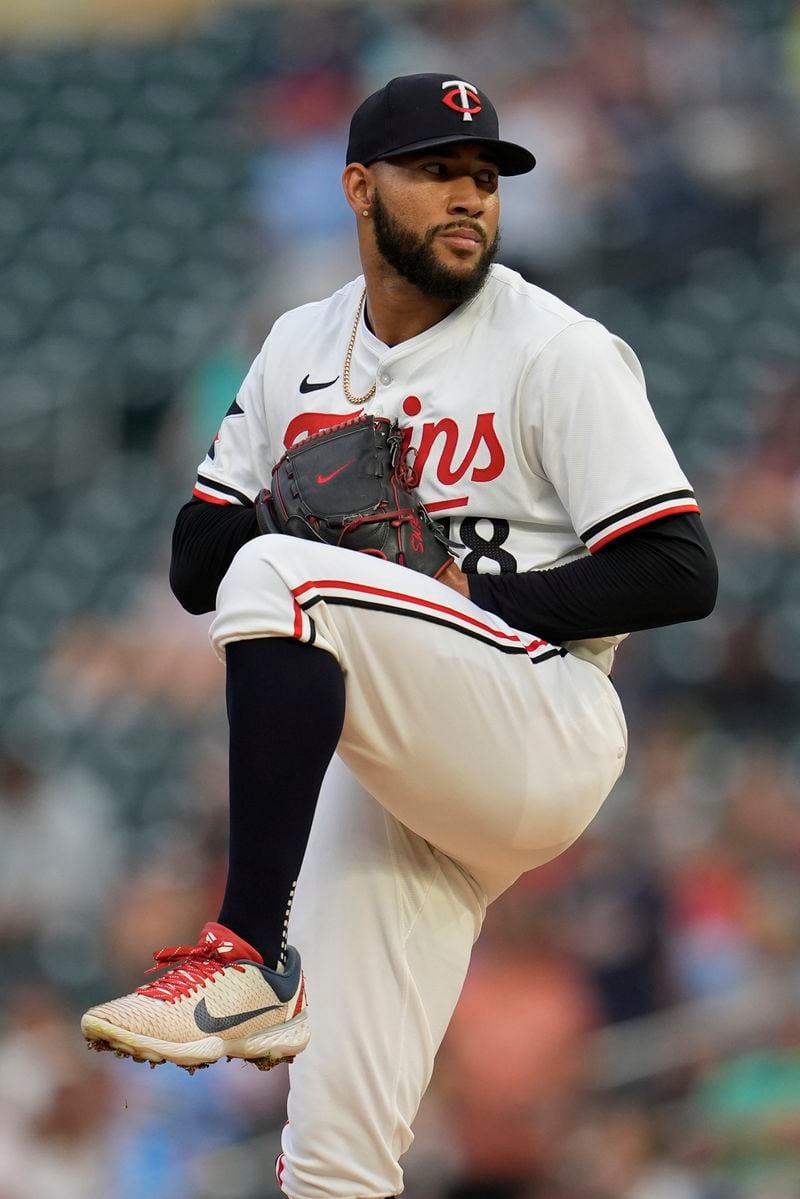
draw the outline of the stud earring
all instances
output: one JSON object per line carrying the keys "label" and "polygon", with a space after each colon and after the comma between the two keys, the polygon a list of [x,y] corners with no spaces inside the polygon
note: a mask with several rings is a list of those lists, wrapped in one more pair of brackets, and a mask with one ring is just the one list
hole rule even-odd
{"label": "stud earring", "polygon": [[369,216],[369,211],[368,209],[364,209],[363,211],[362,209],[362,216],[367,217]]}

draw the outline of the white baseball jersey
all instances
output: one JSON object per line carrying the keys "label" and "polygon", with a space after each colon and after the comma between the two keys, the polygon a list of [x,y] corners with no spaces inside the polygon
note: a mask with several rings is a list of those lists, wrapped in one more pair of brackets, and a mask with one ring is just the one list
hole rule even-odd
{"label": "white baseball jersey", "polygon": [[463,544],[459,565],[467,571],[494,572],[549,568],[598,548],[635,527],[676,512],[699,512],[693,492],[648,404],[641,367],[631,348],[600,325],[505,267],[495,264],[481,293],[434,327],[392,348],[379,341],[361,318],[353,354],[352,388],[361,395],[377,382],[375,396],[359,408],[346,401],[342,386],[343,360],[365,283],[359,277],[327,299],[292,310],[277,321],[266,340],[199,471],[194,495],[214,503],[249,503],[269,481],[272,468],[285,449],[307,435],[363,412],[398,420],[406,429],[419,482],[419,497],[437,518],[449,518],[451,537]]}

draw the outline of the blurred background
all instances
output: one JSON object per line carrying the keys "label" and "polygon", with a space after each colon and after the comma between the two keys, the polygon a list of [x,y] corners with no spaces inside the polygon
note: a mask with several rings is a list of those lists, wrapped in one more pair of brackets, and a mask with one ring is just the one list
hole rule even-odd
{"label": "blurred background", "polygon": [[594,826],[567,855],[520,881],[491,911],[407,1159],[407,1193],[415,1199],[799,1199],[800,1176],[800,5],[786,0],[429,0],[425,3],[250,3],[144,0],[128,7],[89,0],[3,0],[0,9],[0,418],[2,445],[0,584],[0,1199],[271,1199],[287,1074],[231,1065],[189,1076],[87,1053],[76,1020],[84,1006],[137,985],[154,948],[193,940],[221,897],[226,839],[226,743],[221,670],[206,644],[207,619],[185,615],[166,585],[171,526],[208,444],[273,319],[289,306],[324,295],[357,273],[350,214],[338,192],[348,118],[358,101],[396,73],[448,69],[488,90],[500,110],[504,135],[532,147],[540,163],[532,175],[504,182],[503,260],[628,339],[643,361],[654,407],[697,491],[721,564],[721,595],[712,619],[630,638],[615,672],[632,731],[629,767]]}

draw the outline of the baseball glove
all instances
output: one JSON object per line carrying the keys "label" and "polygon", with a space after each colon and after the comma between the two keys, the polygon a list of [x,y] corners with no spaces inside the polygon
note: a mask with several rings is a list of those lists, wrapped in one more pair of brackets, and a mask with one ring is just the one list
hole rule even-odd
{"label": "baseball glove", "polygon": [[384,418],[362,416],[311,436],[288,450],[272,469],[271,489],[262,490],[255,501],[259,527],[263,533],[282,533],[371,554],[437,578],[452,560],[445,531],[433,520],[415,496],[413,473],[404,461],[401,432],[397,423]]}

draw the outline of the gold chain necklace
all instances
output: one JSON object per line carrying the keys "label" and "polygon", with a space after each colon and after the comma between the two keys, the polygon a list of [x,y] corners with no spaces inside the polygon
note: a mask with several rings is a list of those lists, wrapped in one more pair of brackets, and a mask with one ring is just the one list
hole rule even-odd
{"label": "gold chain necklace", "polygon": [[344,363],[342,375],[343,388],[346,399],[353,405],[365,404],[375,395],[377,384],[376,381],[365,395],[359,396],[354,395],[351,389],[350,380],[351,363],[359,324],[366,297],[366,287],[362,293],[349,342]]}

